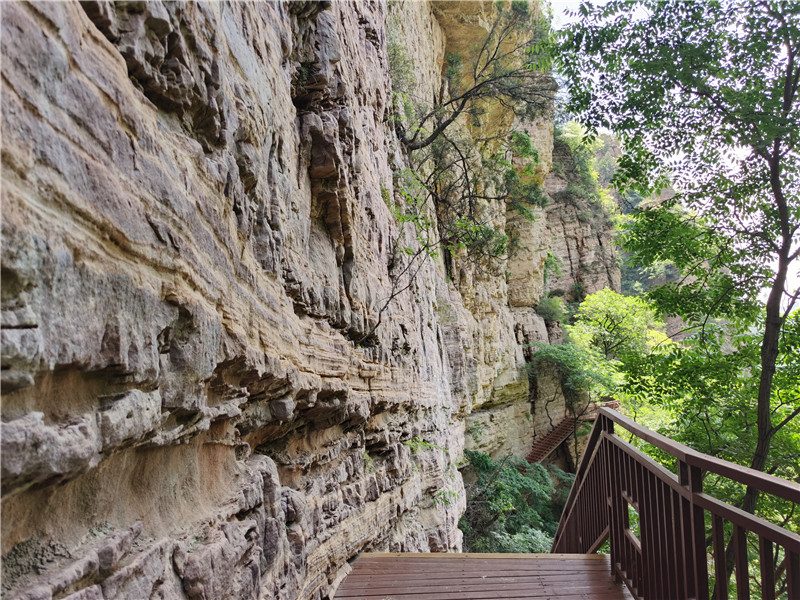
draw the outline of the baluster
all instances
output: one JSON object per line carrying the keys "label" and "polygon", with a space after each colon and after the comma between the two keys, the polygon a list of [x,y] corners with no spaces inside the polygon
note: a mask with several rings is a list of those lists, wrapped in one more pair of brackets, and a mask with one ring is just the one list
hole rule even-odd
{"label": "baluster", "polygon": [[787,584],[788,598],[793,599],[800,598],[800,554],[791,552],[787,549],[786,563],[787,565]]}
{"label": "baluster", "polygon": [[685,556],[688,588],[688,597],[693,597],[699,600],[708,600],[709,595],[708,584],[707,561],[705,546],[705,535],[704,512],[702,508],[694,505],[694,494],[702,493],[702,469],[688,465],[684,461],[679,461],[679,483],[690,491],[690,500],[684,500],[683,507]]}
{"label": "baluster", "polygon": [[649,545],[651,550],[652,556],[650,568],[650,576],[653,582],[653,598],[657,598],[661,595],[665,595],[669,594],[667,582],[669,575],[662,567],[664,550],[661,529],[662,512],[658,502],[658,482],[656,478],[651,475],[648,479],[647,485],[648,497],[647,503],[648,507],[647,511],[653,514],[653,522],[649,532],[652,537]]}
{"label": "baluster", "polygon": [[761,576],[762,600],[775,600],[775,576],[774,565],[773,544],[768,540],[763,537],[759,537],[759,552],[761,568]]}
{"label": "baluster", "polygon": [[674,540],[673,551],[676,573],[676,592],[675,597],[682,600],[688,597],[688,574],[686,568],[687,563],[685,557],[686,544],[684,542],[683,498],[678,492],[673,490],[672,492],[673,500],[673,508],[672,516],[673,522]]}
{"label": "baluster", "polygon": [[735,525],[734,530],[735,570],[736,570],[737,596],[738,600],[750,600],[748,568],[747,533],[745,529]]}
{"label": "baluster", "polygon": [[[611,528],[610,477],[611,476],[607,475],[612,467],[609,455],[609,444],[605,443],[602,448],[603,452],[603,475],[600,481],[601,488],[602,508],[605,512],[606,521],[605,522],[609,529],[608,539],[610,544],[611,536],[610,532]],[[613,570],[613,562],[612,564],[612,572]]]}
{"label": "baluster", "polygon": [[623,531],[624,527],[624,502],[621,493],[620,470],[622,466],[617,448],[609,443],[608,447],[609,457],[609,492],[611,505],[610,516],[610,537],[612,572],[616,581],[621,582],[619,571],[624,570],[624,543],[625,539]]}
{"label": "baluster", "polygon": [[674,551],[677,542],[674,535],[674,529],[673,510],[672,503],[674,499],[672,489],[654,476],[653,475],[654,482],[660,491],[661,496],[662,508],[661,513],[663,521],[663,537],[661,541],[664,570],[664,578],[667,584],[666,588],[671,598],[679,598],[679,585],[676,576],[677,568]]}
{"label": "baluster", "polygon": [[716,600],[727,600],[728,596],[728,580],[726,568],[726,561],[725,557],[726,551],[724,540],[724,523],[722,517],[714,515],[712,522],[712,531],[714,562],[715,572]]}
{"label": "baluster", "polygon": [[649,472],[641,464],[637,464],[637,492],[639,504],[640,534],[640,540],[642,547],[642,560],[644,575],[644,588],[641,594],[646,598],[655,598],[659,574],[656,568],[657,545],[655,531],[659,516],[652,503],[652,478],[648,476]]}
{"label": "baluster", "polygon": [[[693,571],[694,573],[694,564],[692,544],[691,511],[691,502],[686,498],[681,496],[681,512],[680,516],[681,524],[681,547],[683,579],[683,593],[682,598],[690,598],[695,596]],[[688,465],[681,461],[679,463],[679,483],[684,486],[688,485],[689,474],[688,473]]]}
{"label": "baluster", "polygon": [[[696,595],[697,600],[709,600],[707,557],[705,539],[705,518],[704,509],[693,504],[692,509],[692,519],[693,543],[695,566],[694,572]],[[689,488],[693,495],[702,493],[702,469],[695,467],[690,467]]]}

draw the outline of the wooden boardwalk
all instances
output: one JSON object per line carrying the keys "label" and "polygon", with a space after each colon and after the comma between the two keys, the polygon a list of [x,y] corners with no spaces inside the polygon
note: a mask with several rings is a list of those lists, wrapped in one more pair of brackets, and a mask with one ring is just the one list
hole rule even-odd
{"label": "wooden boardwalk", "polygon": [[623,584],[613,583],[608,555],[534,554],[465,554],[365,553],[354,562],[352,572],[345,578],[334,596],[335,600],[477,600],[490,599],[519,600],[540,599],[565,600],[628,600],[632,598]]}

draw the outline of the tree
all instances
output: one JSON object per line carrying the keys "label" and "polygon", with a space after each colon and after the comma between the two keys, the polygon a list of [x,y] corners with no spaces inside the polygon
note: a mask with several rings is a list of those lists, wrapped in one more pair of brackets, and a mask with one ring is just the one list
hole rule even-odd
{"label": "tree", "polygon": [[549,53],[544,50],[550,33],[546,22],[530,13],[528,1],[495,2],[494,19],[485,36],[467,56],[448,55],[441,86],[431,101],[420,95],[414,79],[413,65],[404,47],[393,33],[390,17],[387,51],[393,88],[391,122],[406,152],[408,168],[395,173],[393,191],[383,190],[383,196],[402,228],[393,242],[393,255],[389,265],[391,284],[389,294],[380,302],[374,323],[357,344],[376,344],[375,334],[387,309],[396,297],[411,287],[426,259],[444,254],[444,268],[451,274],[453,255],[481,269],[494,270],[515,250],[515,238],[502,228],[509,209],[533,220],[532,208],[547,203],[535,171],[539,156],[528,133],[510,128],[482,136],[481,117],[490,109],[511,112],[517,121],[529,121],[548,110],[555,92],[551,77],[543,69],[549,69]]}
{"label": "tree", "polygon": [[[619,374],[618,363],[606,360],[597,348],[567,342],[559,345],[541,345],[534,352],[530,367],[539,370],[543,367],[552,368],[557,378],[570,412],[577,416],[585,412],[590,396],[596,397],[613,393],[622,384]],[[556,400],[556,396],[546,400],[546,405]]]}
{"label": "tree", "polygon": [[[393,242],[393,252],[389,268],[391,280],[390,294],[380,304],[375,323],[357,343],[374,343],[374,335],[392,301],[412,285],[424,263],[441,252],[445,254],[444,266],[450,275],[452,257],[458,252],[464,261],[482,269],[495,269],[501,261],[513,253],[516,247],[516,238],[497,227],[494,207],[500,206],[504,217],[507,210],[513,210],[532,220],[531,207],[544,206],[546,198],[531,173],[538,161],[538,154],[529,136],[519,130],[490,139],[469,140],[445,130],[430,146],[408,157],[412,167],[396,174],[393,194],[383,189],[383,196],[401,227],[408,225]],[[481,152],[489,141],[497,146],[493,152]]]}
{"label": "tree", "polygon": [[475,552],[532,553],[549,551],[568,492],[574,477],[553,466],[545,467],[541,464],[529,464],[519,457],[508,456],[496,462],[487,455],[466,449],[465,453],[473,477],[471,482],[467,484],[468,498],[466,509],[458,525],[464,533],[465,550]]}
{"label": "tree", "polygon": [[[748,464],[757,441],[757,407],[753,401],[753,390],[757,388],[760,377],[759,331],[755,328],[735,329],[730,322],[712,322],[702,332],[698,331],[680,342],[663,347],[661,352],[626,360],[623,367],[626,379],[622,392],[627,406],[649,409],[648,417],[660,418],[657,428],[659,432],[699,450],[735,463]],[[788,317],[782,333],[771,402],[772,417],[776,427],[764,471],[792,481],[800,479],[800,419],[792,418],[800,388],[800,313],[796,311]],[[800,534],[800,516],[794,503],[770,496],[761,496],[754,508],[754,514]],[[709,475],[703,485],[717,497],[734,505],[740,504],[746,495],[744,488],[723,478]],[[776,579],[779,589],[786,586],[785,555],[775,555]],[[758,561],[758,546],[752,549],[752,561]],[[665,455],[667,466],[674,468],[674,459]],[[750,575],[759,573],[758,564],[753,564]],[[758,582],[753,579],[754,597]]]}
{"label": "tree", "polygon": [[[573,88],[573,107],[590,128],[608,127],[625,143],[615,184],[651,191],[666,182],[669,172],[685,211],[670,211],[677,200],[651,205],[637,212],[627,240],[639,260],[672,259],[685,278],[654,293],[655,300],[668,312],[685,315],[695,322],[705,313],[753,320],[758,312],[760,292],[767,291],[761,342],[761,377],[757,396],[759,436],[751,466],[762,470],[775,427],[771,420],[770,401],[781,330],[798,297],[798,290],[786,290],[787,274],[798,253],[795,237],[800,227],[800,112],[797,95],[800,72],[800,4],[770,1],[687,2],[675,0],[614,0],[600,9],[581,4],[582,22],[566,29],[561,40],[562,68]],[[587,71],[598,74],[596,78],[582,78]]]}
{"label": "tree", "polygon": [[608,287],[589,296],[581,303],[575,316],[575,323],[567,328],[571,340],[580,347],[597,349],[609,360],[622,359],[633,355],[644,356],[656,345],[666,343],[668,340],[663,332],[664,324],[657,319],[654,308],[641,298],[620,295]]}
{"label": "tree", "polygon": [[[547,24],[541,19],[533,20],[527,1],[495,2],[496,16],[485,37],[470,56],[448,55],[442,87],[429,105],[425,99],[412,96],[409,88],[395,98],[395,129],[400,140],[409,151],[426,148],[442,135],[463,113],[475,119],[479,118],[485,108],[485,102],[499,102],[519,117],[529,120],[537,116],[551,104],[555,90],[545,73],[549,70],[549,54],[546,50]],[[406,100],[410,96],[413,106],[408,108]],[[406,81],[406,87],[411,88],[411,83]],[[418,114],[411,114],[410,108]]]}
{"label": "tree", "polygon": [[[789,405],[786,414],[775,411],[776,366],[781,360],[781,342],[787,320],[800,295],[797,289],[787,289],[787,277],[798,256],[797,232],[800,227],[800,109],[797,102],[800,79],[800,3],[773,0],[737,0],[698,2],[675,0],[613,0],[599,9],[585,3],[580,6],[581,21],[567,28],[560,39],[561,68],[572,87],[572,108],[593,131],[608,127],[623,141],[624,151],[613,183],[649,195],[671,181],[678,195],[674,200],[651,203],[637,210],[625,243],[641,263],[670,259],[683,273],[682,281],[655,290],[652,296],[662,310],[682,316],[700,329],[701,342],[712,316],[724,317],[743,328],[747,324],[758,327],[758,387],[749,400],[756,408],[756,436],[747,465],[764,471],[774,437],[800,413],[800,399],[794,391],[780,401]],[[748,488],[740,506],[751,513],[755,509],[758,492]]]}

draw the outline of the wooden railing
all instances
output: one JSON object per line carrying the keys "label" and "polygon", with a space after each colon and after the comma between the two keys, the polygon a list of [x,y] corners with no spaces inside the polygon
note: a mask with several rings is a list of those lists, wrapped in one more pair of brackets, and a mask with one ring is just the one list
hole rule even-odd
{"label": "wooden railing", "polygon": [[[602,408],[592,431],[559,525],[551,551],[558,553],[594,553],[609,539],[612,569],[636,597],[646,600],[714,599],[728,599],[730,569],[726,564],[726,537],[732,547],[737,599],[750,599],[750,567],[757,564],[762,599],[773,600],[777,597],[800,600],[800,536],[703,493],[703,478],[709,472],[800,505],[800,484],[769,475],[703,454],[638,425],[615,411]],[[613,433],[615,424],[675,458],[677,462],[677,476]],[[751,562],[748,555],[748,536],[758,538],[758,561]],[[776,572],[780,573],[782,590],[777,592]]]}

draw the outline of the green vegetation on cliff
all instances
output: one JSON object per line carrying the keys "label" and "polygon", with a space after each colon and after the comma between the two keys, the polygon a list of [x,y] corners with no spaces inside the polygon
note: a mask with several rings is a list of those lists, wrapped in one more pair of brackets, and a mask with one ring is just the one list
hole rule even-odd
{"label": "green vegetation on cliff", "polygon": [[[419,89],[407,50],[392,31],[392,17],[389,21],[388,49],[393,90],[392,121],[410,167],[398,175],[395,182],[395,198],[390,199],[400,222],[413,223],[417,246],[398,241],[398,250],[409,258],[398,260],[402,273],[408,273],[407,264],[443,252],[484,268],[494,268],[514,250],[514,239],[504,228],[506,207],[532,219],[531,209],[546,203],[536,172],[539,156],[523,125],[548,111],[554,89],[548,73],[550,57],[541,44],[550,35],[547,23],[531,12],[529,2],[497,2],[493,9],[494,18],[483,35],[461,54],[450,53],[446,58],[441,89],[431,94]],[[510,126],[516,118],[523,124],[521,129]]]}

